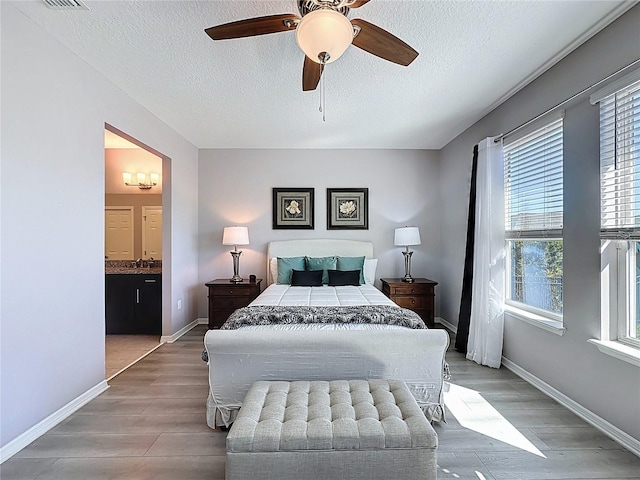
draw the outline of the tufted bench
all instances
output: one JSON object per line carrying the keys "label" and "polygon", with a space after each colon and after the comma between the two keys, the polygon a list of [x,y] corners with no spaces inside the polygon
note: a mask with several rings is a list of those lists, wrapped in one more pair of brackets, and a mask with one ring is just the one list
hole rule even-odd
{"label": "tufted bench", "polygon": [[437,436],[404,382],[397,380],[341,380],[337,381],[256,382],[251,386],[227,437],[226,480],[236,480],[252,478],[286,480],[337,479],[384,479],[405,480],[436,479],[436,464]]}

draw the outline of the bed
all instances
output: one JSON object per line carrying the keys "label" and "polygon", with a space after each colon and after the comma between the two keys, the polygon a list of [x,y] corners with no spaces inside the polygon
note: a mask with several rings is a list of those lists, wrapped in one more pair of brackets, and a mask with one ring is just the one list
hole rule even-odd
{"label": "bed", "polygon": [[[405,382],[429,420],[444,420],[442,392],[444,382],[445,354],[450,338],[445,330],[420,328],[414,325],[409,315],[400,315],[402,310],[374,287],[376,261],[373,257],[373,245],[367,241],[314,239],[270,242],[267,251],[267,289],[246,308],[234,312],[223,329],[210,330],[204,335],[205,351],[209,368],[209,393],[207,401],[207,423],[212,428],[231,425],[251,384],[260,380],[275,381],[354,379],[399,379]],[[314,258],[337,256],[348,258],[365,257],[364,284],[357,286],[293,286],[278,283],[277,258],[290,258],[302,256]],[[289,308],[284,321],[273,324],[237,324],[233,320],[244,316],[250,320],[257,311],[278,311]],[[337,311],[368,312],[364,321],[353,323],[351,318],[326,320]],[[391,324],[377,322],[380,310],[394,319]],[[306,312],[301,317],[314,316],[310,323],[303,323],[295,317],[297,310]]]}

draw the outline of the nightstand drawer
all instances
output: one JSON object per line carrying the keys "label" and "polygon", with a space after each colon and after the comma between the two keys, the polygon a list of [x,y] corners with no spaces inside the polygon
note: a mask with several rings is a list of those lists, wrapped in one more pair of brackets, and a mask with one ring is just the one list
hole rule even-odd
{"label": "nightstand drawer", "polygon": [[214,297],[225,296],[238,296],[249,297],[251,290],[251,286],[249,285],[246,286],[242,285],[231,285],[227,286],[218,286],[214,291]]}
{"label": "nightstand drawer", "polygon": [[394,296],[393,301],[399,306],[405,308],[414,309],[425,308],[429,305],[427,301],[424,297],[398,296]]}
{"label": "nightstand drawer", "polygon": [[422,295],[427,293],[433,289],[432,285],[416,284],[405,284],[407,285],[394,286],[390,286],[390,291],[392,295]]}
{"label": "nightstand drawer", "polygon": [[235,309],[243,307],[247,305],[250,301],[249,295],[237,296],[218,296],[216,295],[213,299],[213,306],[214,310],[224,310]]}
{"label": "nightstand drawer", "polygon": [[212,313],[212,317],[210,321],[210,328],[220,328],[226,321],[229,317],[236,309],[230,309],[228,310],[216,310]]}

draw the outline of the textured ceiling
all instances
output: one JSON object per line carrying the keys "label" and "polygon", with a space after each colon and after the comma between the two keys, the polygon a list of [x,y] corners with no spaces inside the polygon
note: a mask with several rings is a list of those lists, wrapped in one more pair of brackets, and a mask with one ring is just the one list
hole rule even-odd
{"label": "textured ceiling", "polygon": [[440,148],[510,95],[631,6],[628,2],[571,0],[567,1],[469,1],[375,0],[351,12],[349,18],[362,18],[395,34],[421,53],[408,68],[389,63],[354,47],[326,68],[326,123],[318,111],[320,92],[301,92],[302,54],[296,45],[294,32],[214,42],[203,31],[206,27],[260,15],[297,12],[295,0],[124,1],[86,1],[91,11],[51,11],[41,1],[16,2],[16,7],[198,148]]}

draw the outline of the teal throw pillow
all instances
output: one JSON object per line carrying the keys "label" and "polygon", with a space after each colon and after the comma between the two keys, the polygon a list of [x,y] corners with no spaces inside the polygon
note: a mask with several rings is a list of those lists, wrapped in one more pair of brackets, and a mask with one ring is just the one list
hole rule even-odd
{"label": "teal throw pillow", "polygon": [[323,270],[322,281],[323,284],[329,284],[328,269],[335,270],[337,267],[337,260],[335,256],[328,257],[306,257],[306,270]]}
{"label": "teal throw pillow", "polygon": [[277,281],[278,284],[291,284],[292,270],[305,270],[305,257],[277,257],[277,266],[278,270]]}
{"label": "teal throw pillow", "polygon": [[365,256],[355,257],[343,257],[339,256],[337,259],[337,270],[346,271],[360,270],[360,283],[361,285],[365,284],[364,271]]}

